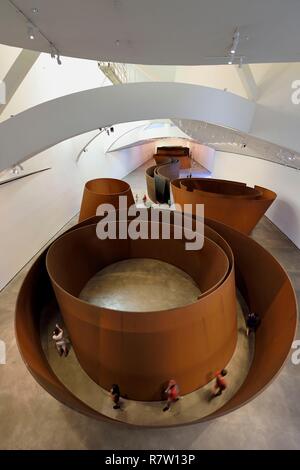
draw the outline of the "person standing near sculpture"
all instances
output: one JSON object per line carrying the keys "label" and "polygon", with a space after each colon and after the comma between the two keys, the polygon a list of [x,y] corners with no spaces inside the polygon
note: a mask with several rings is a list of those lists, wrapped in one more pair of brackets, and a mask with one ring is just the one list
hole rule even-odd
{"label": "person standing near sculpture", "polygon": [[247,316],[246,321],[246,334],[248,337],[250,333],[253,332],[255,333],[261,321],[259,316],[255,313],[254,312],[250,312]]}
{"label": "person standing near sculpture", "polygon": [[179,400],[180,396],[179,395],[179,387],[175,380],[173,379],[171,379],[168,384],[168,386],[166,390],[165,389],[165,393],[167,396],[167,403],[163,410],[164,412],[170,409],[172,403],[174,403]]}
{"label": "person standing near sculpture", "polygon": [[119,409],[121,408],[120,403],[120,389],[118,385],[117,384],[113,384],[110,390],[110,396],[114,404],[113,407],[113,409]]}
{"label": "person standing near sculpture", "polygon": [[225,379],[226,374],[227,376],[227,371],[226,369],[222,369],[221,371],[216,372],[215,376],[216,380],[213,393],[212,398],[219,396],[221,396],[224,391],[225,391],[227,387],[227,383]]}
{"label": "person standing near sculpture", "polygon": [[68,346],[68,342],[64,336],[64,332],[62,328],[61,328],[57,323],[53,332],[52,338],[55,342],[55,345],[58,352],[60,356],[64,355],[66,358],[69,352]]}

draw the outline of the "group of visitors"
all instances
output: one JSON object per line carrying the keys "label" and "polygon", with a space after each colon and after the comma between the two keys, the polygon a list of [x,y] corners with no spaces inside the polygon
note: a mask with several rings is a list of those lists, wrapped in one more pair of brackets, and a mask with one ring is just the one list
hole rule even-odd
{"label": "group of visitors", "polygon": [[[57,324],[56,325],[52,337],[55,343],[56,348],[60,356],[67,357],[69,353],[70,343],[64,334],[64,330]],[[164,412],[170,410],[171,406],[181,398],[179,387],[174,379],[170,379],[164,393],[166,400],[166,404],[163,410]],[[228,372],[225,368],[215,373],[215,383],[211,394],[211,398],[220,397],[227,387],[227,382],[225,378]],[[247,313],[246,322],[246,335],[249,336],[250,334],[255,332],[260,324],[260,317],[254,312]],[[121,396],[120,389],[118,384],[113,384],[110,390],[110,396],[113,403],[113,409],[121,409]]]}
{"label": "group of visitors", "polygon": [[[170,410],[171,406],[177,402],[180,398],[180,391],[178,385],[174,379],[170,379],[168,383],[167,387],[164,392],[166,400],[166,404],[163,409],[163,412]],[[215,381],[214,386],[212,392],[211,399],[221,395],[225,391],[227,387],[227,383],[224,377],[228,374],[226,369],[223,369],[215,373]],[[121,409],[121,398],[120,389],[117,384],[113,384],[110,390],[110,396],[113,403],[113,409]]]}
{"label": "group of visitors", "polygon": [[[147,197],[145,193],[142,199],[143,204],[146,205],[147,201]],[[138,204],[139,200],[139,196],[140,195],[136,194],[135,199],[136,204]]]}

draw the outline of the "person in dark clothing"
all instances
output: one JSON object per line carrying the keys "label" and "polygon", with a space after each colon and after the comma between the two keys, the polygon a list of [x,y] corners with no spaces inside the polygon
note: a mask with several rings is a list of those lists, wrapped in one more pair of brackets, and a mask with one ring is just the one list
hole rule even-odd
{"label": "person in dark clothing", "polygon": [[260,319],[258,315],[256,313],[252,312],[251,312],[247,315],[246,322],[246,334],[248,337],[251,332],[256,332],[257,329],[260,323]]}
{"label": "person in dark clothing", "polygon": [[120,409],[120,390],[118,385],[117,384],[113,384],[110,391],[110,395],[113,402],[114,403],[113,408],[116,409]]}

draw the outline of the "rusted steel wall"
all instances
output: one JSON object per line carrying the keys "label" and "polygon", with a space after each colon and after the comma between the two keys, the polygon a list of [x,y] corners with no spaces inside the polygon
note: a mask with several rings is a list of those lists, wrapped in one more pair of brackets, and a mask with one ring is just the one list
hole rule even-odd
{"label": "rusted steel wall", "polygon": [[181,205],[188,204],[192,204],[192,213],[196,215],[196,204],[204,204],[205,216],[212,219],[219,221],[246,234],[250,233],[276,198],[276,194],[274,192],[262,187],[256,186],[253,188],[248,188],[245,184],[221,180],[217,180],[201,178],[185,178],[171,181],[171,189],[175,203]]}
{"label": "rusted steel wall", "polygon": [[[297,308],[295,294],[291,283],[285,271],[272,255],[251,238],[217,221],[206,220],[205,235],[221,247],[227,257],[229,264],[227,276],[221,281],[221,285],[231,282],[232,251],[235,258],[236,283],[248,302],[250,309],[257,312],[263,320],[255,336],[255,356],[249,373],[244,383],[236,395],[219,410],[199,421],[215,418],[242,406],[263,390],[277,374],[288,356],[295,332],[297,319]],[[55,300],[45,262],[47,249],[39,257],[30,269],[24,281],[19,294],[16,309],[16,335],[20,351],[24,361],[35,379],[54,397],[70,407],[89,416],[99,419],[109,419],[89,407],[77,398],[60,382],[51,369],[41,345],[40,330],[40,319],[43,309]],[[137,338],[139,330],[151,332],[146,347],[153,333],[152,325],[147,325],[144,313],[139,315],[138,324],[133,325],[129,317],[125,330],[131,335],[134,330]],[[64,293],[71,299],[70,321],[75,324],[84,321],[76,316],[75,302],[71,294]],[[107,328],[112,333],[111,325],[112,319],[111,315],[102,315],[101,328]],[[70,229],[69,233],[81,227],[86,227],[97,222],[100,218],[94,217]],[[193,336],[187,339],[183,347],[188,349],[188,355],[197,337]],[[158,327],[158,332],[164,324],[167,331],[172,326],[167,313],[166,317]],[[120,326],[121,312],[116,312],[116,316],[113,320],[117,333]],[[80,289],[82,281],[70,282],[69,288]],[[214,328],[218,329],[225,324],[216,316],[216,323]],[[66,274],[60,269],[60,282],[67,282]],[[89,319],[85,328],[90,328],[89,323],[93,321],[98,323],[97,315]],[[119,255],[115,254],[115,260],[122,253],[124,254],[128,248],[119,247]],[[87,269],[84,275],[88,277],[98,266]],[[217,339],[214,333],[209,340],[217,346]],[[180,314],[177,320],[180,329],[183,321]],[[207,301],[218,289],[214,289],[212,294],[204,295]],[[195,416],[193,422],[197,421],[197,411],[195,407]],[[172,249],[168,253],[171,261]],[[177,323],[173,322],[173,328],[177,328]],[[110,347],[111,340],[104,347]],[[185,351],[181,361],[185,361]],[[105,262],[109,262],[109,253]],[[144,344],[139,343],[142,350]],[[195,315],[191,309],[191,316]],[[183,323],[184,328],[189,326]],[[102,337],[100,332],[99,343]],[[82,347],[89,349],[87,345]],[[184,269],[184,264],[180,265]]]}
{"label": "rusted steel wall", "polygon": [[88,181],[85,185],[84,189],[79,218],[79,222],[90,217],[95,216],[98,206],[105,203],[113,205],[117,210],[119,207],[119,196],[127,196],[127,203],[128,207],[134,203],[132,192],[129,184],[122,180],[107,178],[101,178]]}
{"label": "rusted steel wall", "polygon": [[[214,371],[226,365],[234,352],[237,339],[235,288],[233,264],[229,263],[226,253],[214,242],[206,238],[203,249],[196,251],[185,251],[184,240],[99,240],[96,235],[96,225],[91,225],[71,232],[59,238],[50,248],[47,257],[47,266],[61,311],[68,329],[78,360],[92,379],[108,390],[115,381],[129,398],[140,400],[157,400],[161,398],[161,390],[167,379],[174,376],[181,385],[181,393],[188,393],[200,387],[212,379]],[[116,311],[88,304],[77,297],[85,284],[94,274],[107,265],[123,259],[144,257],[155,258],[175,265],[191,275],[199,286],[202,296],[192,304],[170,310],[151,312],[128,312]]]}

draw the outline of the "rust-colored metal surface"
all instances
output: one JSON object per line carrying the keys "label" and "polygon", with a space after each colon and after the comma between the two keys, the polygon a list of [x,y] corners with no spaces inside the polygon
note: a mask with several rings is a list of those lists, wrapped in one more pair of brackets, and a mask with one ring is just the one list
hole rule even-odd
{"label": "rust-colored metal surface", "polygon": [[178,178],[180,170],[180,163],[178,159],[166,158],[167,157],[162,157],[161,163],[151,167],[147,168],[145,173],[147,188],[148,195],[151,200],[156,203],[168,203],[170,199],[170,182],[174,179]]}
{"label": "rust-colored metal surface", "polygon": [[127,196],[127,205],[128,207],[135,203],[130,186],[125,181],[109,178],[101,178],[88,181],[85,185],[84,189],[79,218],[79,222],[90,217],[95,216],[98,206],[105,203],[113,205],[117,210],[119,207],[119,196]]}
{"label": "rust-colored metal surface", "polygon": [[[223,266],[218,275],[219,279],[218,287],[212,287],[217,278],[213,272],[208,283],[204,286],[205,276],[200,267],[194,266],[192,274],[195,280],[199,272],[198,282],[209,291],[200,300],[206,300],[209,309],[209,301],[224,284],[232,282],[233,252],[235,260],[236,283],[248,303],[250,309],[255,311],[261,316],[262,321],[255,338],[255,355],[248,377],[236,395],[219,410],[199,421],[215,418],[229,412],[246,403],[264,389],[279,371],[289,353],[296,329],[297,313],[296,298],[289,278],[276,259],[256,242],[247,236],[219,222],[206,219],[205,236],[219,247],[223,261],[216,266]],[[20,351],[27,366],[35,378],[46,390],[63,403],[89,416],[99,419],[109,419],[91,408],[77,398],[60,382],[51,369],[43,352],[40,335],[40,318],[44,309],[54,302],[55,298],[45,264],[46,249],[28,272],[19,294],[16,309],[16,334]],[[63,302],[67,297],[68,321],[75,324],[70,328],[80,328],[84,337],[90,334],[94,341],[93,333],[86,333],[95,329],[99,334],[99,346],[103,335],[111,339],[103,345],[104,352],[112,346],[115,337],[112,327],[116,327],[116,336],[123,329],[128,336],[126,346],[130,348],[135,335],[139,337],[139,332],[152,331],[145,344],[149,348],[150,337],[157,332],[162,333],[161,326],[165,326],[166,330],[184,326],[183,333],[189,327],[179,314],[174,323],[170,323],[169,311],[165,311],[166,316],[158,326],[153,318],[154,332],[151,323],[147,325],[145,313],[139,314],[135,325],[134,317],[128,317],[125,324],[121,324],[122,312],[111,312],[99,316],[90,304],[89,316],[85,326],[77,301],[76,294],[80,289],[84,278],[88,278],[93,271],[98,268],[97,262],[89,257],[92,266],[84,266],[84,273],[76,274],[70,266],[70,274],[55,264],[57,280],[67,288],[62,295]],[[67,233],[75,232],[72,243],[81,239],[81,230],[83,229],[85,243],[84,252],[88,247],[89,236],[100,218],[94,217],[80,223]],[[97,240],[94,247],[92,242],[90,247],[91,253],[99,253],[103,263],[109,263],[112,252],[106,247],[99,248]],[[114,259],[129,255],[131,249],[129,241],[119,240],[117,251],[113,250]],[[223,331],[224,321],[216,313],[215,322],[210,340],[217,348],[219,330]],[[175,246],[166,247],[168,251],[166,257],[167,263],[176,258],[183,270],[189,261],[174,252]],[[187,358],[190,353],[198,339],[198,333],[188,337],[183,347],[188,349]],[[52,244],[53,254],[64,256],[62,249],[65,244],[58,239],[55,248]],[[138,243],[132,253],[142,256],[144,252],[143,243]],[[112,353],[112,364],[119,367],[119,350]],[[79,346],[79,354],[89,354],[89,343]],[[192,305],[186,307],[191,316],[198,320]],[[139,355],[135,358],[130,355],[130,360],[139,367]],[[61,288],[55,284],[56,293],[61,303]],[[156,251],[155,244],[151,244],[150,256],[155,256]],[[158,344],[162,362],[167,351],[161,351]],[[127,373],[127,362],[123,364],[123,374]],[[145,345],[137,340],[136,345],[143,349]],[[195,408],[195,416],[190,422],[197,422],[197,413]],[[205,313],[201,313],[200,317],[205,321]],[[185,362],[185,348],[181,360]],[[228,274],[222,277],[225,268]],[[70,260],[69,253],[64,259]],[[181,341],[181,333],[176,340]],[[155,318],[154,311],[149,314]],[[196,332],[201,333],[199,325]],[[193,266],[198,263],[194,258]],[[80,334],[74,341],[80,340]],[[227,289],[232,292],[230,284]],[[95,362],[100,356],[96,354]],[[74,293],[67,293],[68,289]],[[92,310],[95,314],[92,318]]]}
{"label": "rust-colored metal surface", "polygon": [[180,169],[187,169],[191,167],[191,162],[190,151],[189,147],[175,146],[163,146],[161,147],[157,147],[157,153],[153,156],[157,164],[166,163],[166,158],[173,158],[177,159],[180,163]]}
{"label": "rust-colored metal surface", "polygon": [[156,163],[156,165],[160,165],[170,163],[172,162],[172,157],[170,157],[158,154],[154,154],[153,157]]}
{"label": "rust-colored metal surface", "polygon": [[157,148],[157,154],[162,155],[169,155],[173,156],[184,155],[189,155],[190,151],[189,147],[177,146],[160,146],[158,147]]}
{"label": "rust-colored metal surface", "polygon": [[147,167],[145,174],[147,190],[148,196],[152,202],[156,203],[157,201],[156,189],[155,180],[154,170],[156,169],[156,166],[152,166],[148,168]]}
{"label": "rust-colored metal surface", "polygon": [[205,217],[219,221],[246,234],[250,234],[253,229],[276,198],[276,193],[265,188],[258,186],[251,188],[242,183],[206,178],[185,178],[171,181],[171,189],[175,203],[180,205],[191,204],[193,214],[196,214],[196,204],[204,204]]}
{"label": "rust-colored metal surface", "polygon": [[[185,251],[185,240],[175,240],[172,235],[170,240],[99,240],[96,235],[96,225],[90,225],[73,231],[59,238],[50,248],[47,257],[47,268],[77,357],[81,365],[93,380],[108,390],[112,383],[118,383],[128,398],[146,401],[161,399],[161,390],[168,377],[175,377],[180,384],[182,394],[188,393],[204,385],[212,378],[214,370],[225,366],[233,354],[237,338],[235,291],[233,265],[229,263],[226,253],[214,242],[206,237],[203,249],[196,251]],[[107,265],[123,259],[144,257],[158,259],[173,264],[191,275],[198,285],[202,294],[194,303],[176,309],[152,312],[127,312],[116,311],[88,304],[78,298],[80,292],[88,281],[94,274]],[[222,329],[217,328],[222,323]]]}
{"label": "rust-colored metal surface", "polygon": [[229,244],[233,251],[237,266],[237,284],[248,303],[250,310],[258,313],[262,321],[255,337],[255,355],[248,376],[236,395],[219,410],[209,417],[216,417],[233,410],[245,404],[263,390],[275,377],[284,363],[290,351],[297,324],[297,305],[295,293],[288,275],[276,259],[260,245],[252,239],[222,224],[210,220],[206,223],[221,235]]}
{"label": "rust-colored metal surface", "polygon": [[[59,401],[73,409],[93,418],[97,418],[98,413],[80,400],[67,389],[55,375],[47,360],[42,347],[40,333],[40,320],[43,310],[55,301],[53,292],[49,277],[46,270],[45,259],[47,249],[38,258],[30,269],[23,283],[17,299],[15,323],[16,338],[22,358],[30,372],[38,383],[50,394]],[[113,421],[105,416],[101,416],[102,420]]]}

